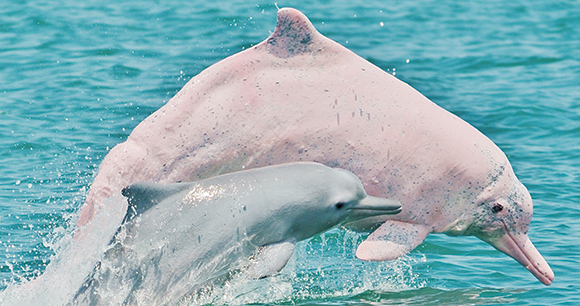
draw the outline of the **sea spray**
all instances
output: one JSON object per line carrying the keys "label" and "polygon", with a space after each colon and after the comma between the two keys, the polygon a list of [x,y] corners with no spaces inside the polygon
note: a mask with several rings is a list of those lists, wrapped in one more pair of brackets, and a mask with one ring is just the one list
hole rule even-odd
{"label": "sea spray", "polygon": [[92,222],[88,224],[77,233],[74,238],[70,237],[63,239],[63,245],[55,256],[42,275],[30,281],[19,284],[12,284],[4,291],[0,293],[0,305],[10,305],[32,306],[39,305],[64,305],[70,302],[87,277],[108,247],[110,241],[124,215],[124,211],[107,209],[109,207],[119,207],[123,205],[110,205],[116,201],[126,201],[119,195],[103,200],[103,207]]}
{"label": "sea spray", "polygon": [[425,286],[425,282],[414,272],[413,268],[416,264],[424,261],[424,256],[416,252],[393,261],[385,262],[366,262],[356,259],[355,254],[356,246],[361,243],[366,235],[342,229],[334,229],[305,241],[299,242],[296,246],[295,253],[284,269],[278,274],[268,278],[260,279],[251,279],[243,273],[232,273],[227,281],[217,286],[209,286],[193,295],[184,298],[180,305],[226,305],[298,303],[316,300],[324,300],[340,298],[349,298],[359,295],[380,295],[386,293],[420,289]]}

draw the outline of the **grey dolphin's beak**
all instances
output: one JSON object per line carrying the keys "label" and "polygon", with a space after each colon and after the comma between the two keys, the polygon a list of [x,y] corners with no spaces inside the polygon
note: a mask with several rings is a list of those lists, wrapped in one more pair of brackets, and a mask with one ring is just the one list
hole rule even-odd
{"label": "grey dolphin's beak", "polygon": [[384,215],[391,215],[400,213],[402,210],[401,203],[395,200],[388,199],[370,196],[367,196],[358,202],[358,204],[354,206],[349,208],[350,214],[349,221],[357,220],[369,217]]}
{"label": "grey dolphin's beak", "polygon": [[497,239],[489,240],[485,240],[499,250],[513,258],[532,273],[537,279],[545,285],[550,285],[554,278],[554,274],[549,265],[531,242],[526,234],[517,234],[508,232],[506,225],[506,233]]}

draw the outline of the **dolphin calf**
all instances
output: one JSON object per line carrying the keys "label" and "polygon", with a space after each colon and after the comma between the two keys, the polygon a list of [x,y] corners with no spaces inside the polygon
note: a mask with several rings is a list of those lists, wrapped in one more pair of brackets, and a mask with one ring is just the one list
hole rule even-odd
{"label": "dolphin calf", "polygon": [[134,184],[124,189],[123,193],[128,199],[128,210],[122,225],[114,240],[113,245],[92,276],[77,295],[75,302],[81,304],[115,303],[120,304],[139,304],[141,300],[151,304],[173,304],[196,287],[244,266],[243,272],[258,279],[279,272],[286,264],[293,252],[295,243],[325,231],[346,220],[353,220],[378,215],[400,213],[401,205],[396,201],[368,196],[359,179],[350,172],[314,163],[290,163],[232,173],[194,182],[162,185],[149,183]]}
{"label": "dolphin calf", "polygon": [[78,224],[81,237],[82,229],[102,207],[103,200],[120,193],[123,187],[139,181],[166,183],[195,180],[233,171],[295,161],[312,161],[349,170],[357,175],[370,195],[399,200],[403,206],[403,213],[393,216],[382,216],[349,223],[354,228],[369,230],[378,229],[358,248],[357,255],[363,260],[387,260],[406,254],[420,244],[429,233],[445,233],[451,235],[475,235],[520,262],[544,284],[549,285],[554,277],[552,270],[527,237],[533,210],[531,195],[517,178],[505,154],[488,138],[468,123],[433,103],[413,88],[317,32],[306,16],[294,9],[286,8],[278,11],[278,20],[275,31],[263,42],[214,64],[193,78],[165,105],[138,125],[125,142],[114,147],[104,159],[80,213]]}

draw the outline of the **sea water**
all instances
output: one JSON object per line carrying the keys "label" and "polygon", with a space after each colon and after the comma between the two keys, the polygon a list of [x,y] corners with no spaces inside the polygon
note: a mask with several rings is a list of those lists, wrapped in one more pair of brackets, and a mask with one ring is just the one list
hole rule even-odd
{"label": "sea water", "polygon": [[112,147],[123,141],[137,124],[173,96],[192,77],[219,60],[250,47],[265,39],[275,28],[277,7],[292,6],[304,12],[322,34],[332,39],[414,87],[436,103],[471,123],[494,141],[506,153],[521,181],[529,188],[536,206],[529,236],[554,270],[555,280],[549,288],[542,285],[529,272],[512,259],[475,238],[431,235],[416,250],[399,260],[386,263],[367,263],[356,260],[353,252],[364,236],[338,229],[299,244],[290,264],[277,276],[259,281],[237,280],[184,302],[190,304],[426,305],[576,305],[580,299],[580,232],[580,1],[389,1],[385,0],[345,1],[213,1],[143,0],[139,1],[5,0],[0,6],[0,290],[12,289],[43,273],[68,246],[78,212],[103,158]]}

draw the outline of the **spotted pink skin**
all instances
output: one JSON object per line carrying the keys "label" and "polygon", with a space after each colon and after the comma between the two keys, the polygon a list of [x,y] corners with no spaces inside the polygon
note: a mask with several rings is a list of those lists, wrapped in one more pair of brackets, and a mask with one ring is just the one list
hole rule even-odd
{"label": "spotted pink skin", "polygon": [[[174,98],[138,125],[125,142],[114,147],[104,159],[80,213],[78,224],[79,228],[88,223],[99,209],[102,200],[118,193],[129,184],[143,181],[164,183],[195,180],[238,170],[294,161],[313,161],[349,170],[359,176],[368,194],[399,200],[403,205],[403,213],[352,225],[364,228],[375,227],[390,219],[384,226],[394,222],[420,228],[420,235],[395,256],[403,255],[417,245],[431,232],[455,233],[459,220],[470,219],[476,200],[492,182],[499,168],[504,167],[506,172],[513,173],[505,155],[494,143],[469,124],[433,103],[414,89],[333,41],[319,34],[306,17],[297,10],[286,8],[278,11],[278,24],[273,34],[260,44],[218,62],[191,79]],[[549,276],[551,271],[547,263],[540,268]],[[509,183],[520,184],[514,174]]]}

